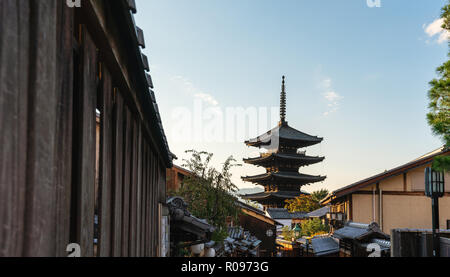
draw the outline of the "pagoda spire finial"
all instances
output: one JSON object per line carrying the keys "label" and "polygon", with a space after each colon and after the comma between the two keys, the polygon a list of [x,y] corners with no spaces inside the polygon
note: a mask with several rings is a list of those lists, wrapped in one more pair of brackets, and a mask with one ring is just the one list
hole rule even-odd
{"label": "pagoda spire finial", "polygon": [[279,123],[283,124],[286,123],[286,93],[285,80],[285,76],[283,76],[282,79],[282,88],[280,100],[280,118],[281,122]]}

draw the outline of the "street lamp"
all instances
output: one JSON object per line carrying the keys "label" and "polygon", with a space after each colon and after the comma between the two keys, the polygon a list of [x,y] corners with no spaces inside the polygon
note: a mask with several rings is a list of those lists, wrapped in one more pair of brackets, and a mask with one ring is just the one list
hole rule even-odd
{"label": "street lamp", "polygon": [[444,173],[435,171],[430,168],[426,168],[425,173],[425,190],[426,196],[430,197],[431,198],[439,198],[444,196],[445,192],[445,188]]}
{"label": "street lamp", "polygon": [[296,224],[294,229],[293,229],[295,237],[295,238],[299,238],[301,235],[301,229],[298,224]]}
{"label": "street lamp", "polygon": [[444,173],[435,171],[430,168],[425,168],[425,192],[426,196],[432,198],[432,217],[433,249],[433,257],[440,257],[440,246],[439,231],[440,227],[439,220],[439,198],[444,196],[445,190],[445,186]]}

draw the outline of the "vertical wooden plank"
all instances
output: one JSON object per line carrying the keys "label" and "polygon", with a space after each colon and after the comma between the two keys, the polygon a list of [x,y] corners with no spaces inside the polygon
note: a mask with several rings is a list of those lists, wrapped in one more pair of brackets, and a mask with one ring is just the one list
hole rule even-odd
{"label": "vertical wooden plank", "polygon": [[148,250],[149,250],[148,256],[151,257],[152,255],[153,244],[152,237],[152,232],[153,224],[152,213],[153,193],[153,188],[152,188],[154,180],[154,164],[153,155],[153,151],[150,147],[149,156],[150,161],[149,172],[150,172],[149,177],[149,181],[148,185],[149,191],[148,196],[149,194],[148,213],[148,221],[149,219],[148,226],[148,240],[149,246]]}
{"label": "vertical wooden plank", "polygon": [[160,180],[158,189],[160,193],[160,195],[157,204],[156,202],[157,212],[157,245],[158,249],[157,252],[157,256],[161,256],[161,242],[162,232],[161,234],[162,228],[161,223],[163,212],[163,208],[162,204],[165,204],[166,200],[166,167],[161,163],[159,164],[160,168],[160,172],[159,176],[160,176],[159,180]]}
{"label": "vertical wooden plank", "polygon": [[401,230],[397,235],[397,241],[399,250],[396,255],[396,257],[419,257],[419,244],[418,246],[419,241],[418,239],[417,232],[415,232],[407,230],[405,231]]}
{"label": "vertical wooden plank", "polygon": [[150,147],[149,156],[150,161],[149,170],[149,181],[148,186],[149,190],[148,194],[149,196],[148,211],[148,216],[147,216],[149,221],[148,224],[148,256],[151,257],[152,255],[153,242],[152,239],[152,232],[153,224],[152,219],[152,211],[153,195],[153,191],[152,187],[154,180],[153,181],[154,176],[153,165],[154,167],[153,154],[151,149]]}
{"label": "vertical wooden plank", "polygon": [[144,137],[143,136],[142,143],[143,150],[142,153],[142,206],[142,211],[141,234],[141,256],[144,257],[146,256],[146,235],[145,237],[146,231],[146,216],[147,194],[147,185],[146,187],[147,172],[146,167],[147,169],[147,145]]}
{"label": "vertical wooden plank", "polygon": [[151,154],[152,160],[152,171],[151,192],[151,205],[150,203],[151,211],[150,209],[151,217],[151,223],[150,221],[151,227],[150,237],[151,243],[151,257],[154,257],[154,250],[155,246],[154,241],[154,230],[155,226],[154,211],[154,203],[156,200],[156,196],[154,186],[155,188],[156,178],[156,166],[157,162],[153,149],[152,150],[152,156]]}
{"label": "vertical wooden plank", "polygon": [[146,164],[144,169],[146,174],[145,179],[145,186],[146,190],[145,195],[145,225],[145,232],[144,237],[145,235],[145,241],[144,245],[145,249],[144,254],[147,258],[149,255],[148,251],[149,249],[149,241],[148,237],[149,227],[149,207],[150,199],[149,195],[150,191],[149,184],[150,173],[149,168],[150,163],[149,154],[149,149],[147,139],[146,141]]}
{"label": "vertical wooden plank", "polygon": [[76,175],[76,184],[78,195],[77,229],[78,227],[77,235],[79,243],[81,247],[81,255],[84,257],[92,257],[94,253],[93,248],[94,231],[95,177],[96,133],[96,103],[98,75],[97,68],[97,58],[96,47],[86,29],[82,32],[83,41],[82,42],[82,84],[79,97],[80,101],[77,113],[80,126],[78,135],[79,153],[78,165]]}
{"label": "vertical wooden plank", "polygon": [[57,187],[56,204],[56,255],[60,257],[67,256],[66,248],[70,241],[70,211],[71,189],[72,159],[72,137],[73,83],[74,70],[73,61],[73,14],[74,10],[69,8],[62,2],[58,1],[58,40],[58,51],[57,90],[58,94],[57,98],[59,102],[58,107],[58,111],[56,137],[56,162],[56,176],[55,183]]}
{"label": "vertical wooden plank", "polygon": [[432,257],[433,255],[433,238],[432,233],[425,232],[417,234],[420,236],[420,253],[419,257]]}
{"label": "vertical wooden plank", "polygon": [[399,239],[398,230],[394,229],[392,229],[390,234],[391,248],[391,257],[399,257]]}
{"label": "vertical wooden plank", "polygon": [[156,227],[155,210],[155,203],[157,200],[157,192],[155,189],[157,181],[157,157],[156,157],[153,152],[153,158],[154,162],[153,167],[153,172],[152,193],[151,213],[152,219],[151,218],[152,226],[151,233],[152,247],[152,251],[151,256],[155,258],[155,252],[156,247],[155,240]]}
{"label": "vertical wooden plank", "polygon": [[154,201],[154,207],[155,227],[154,239],[155,241],[155,249],[154,256],[157,257],[159,252],[159,233],[160,229],[159,214],[159,204],[161,197],[161,192],[162,172],[162,167],[159,161],[159,159],[157,165],[157,170],[158,174],[157,175],[157,180],[156,187],[155,187],[157,198],[156,196],[156,201]]}
{"label": "vertical wooden plank", "polygon": [[140,122],[137,122],[138,129],[137,136],[137,186],[136,199],[137,203],[136,208],[136,256],[141,256],[141,225],[142,219],[141,221],[142,195],[142,132]]}
{"label": "vertical wooden plank", "polygon": [[150,183],[148,182],[150,173],[148,169],[150,161],[149,160],[149,149],[147,139],[145,141],[146,152],[145,150],[145,156],[146,164],[144,168],[145,174],[145,184],[144,182],[145,190],[145,199],[144,214],[145,212],[144,219],[145,224],[144,237],[144,245],[145,249],[144,254],[145,257],[149,256],[148,253],[148,227],[149,221],[148,217],[149,193],[150,190],[148,184]]}
{"label": "vertical wooden plank", "polygon": [[155,185],[157,181],[157,173],[156,169],[157,163],[157,159],[152,149],[152,172],[151,193],[151,224],[151,231],[150,235],[151,245],[151,257],[155,257],[155,243],[154,239],[155,233],[155,222],[156,224],[155,215],[155,207],[154,203],[156,202],[156,194]]}
{"label": "vertical wooden plank", "polygon": [[137,147],[137,140],[138,128],[135,120],[133,120],[133,136],[132,159],[131,184],[130,207],[130,250],[129,252],[131,257],[136,257],[136,251],[137,219],[137,168],[138,170],[137,161],[138,154]]}
{"label": "vertical wooden plank", "polygon": [[146,180],[145,184],[146,188],[146,196],[145,217],[145,256],[148,257],[150,256],[150,242],[149,238],[150,228],[149,210],[150,202],[150,191],[151,191],[149,186],[150,184],[150,175],[151,177],[150,165],[151,163],[149,155],[150,150],[149,149],[148,144],[146,144],[147,151],[146,154],[146,161],[147,161],[145,170],[146,172]]}
{"label": "vertical wooden plank", "polygon": [[111,218],[113,213],[111,212],[112,204],[112,159],[111,155],[112,149],[112,138],[113,134],[112,127],[113,118],[112,109],[112,99],[113,89],[111,76],[107,68],[103,67],[102,72],[102,81],[103,83],[101,99],[101,120],[100,157],[100,170],[99,197],[100,201],[99,206],[99,256],[104,257],[111,256]]}
{"label": "vertical wooden plank", "polygon": [[158,187],[159,183],[160,175],[159,169],[160,171],[159,160],[158,158],[155,154],[155,166],[156,174],[155,178],[154,189],[155,197],[153,203],[153,211],[154,225],[152,237],[153,237],[154,244],[154,248],[153,257],[157,257],[158,237],[158,210],[159,192]]}
{"label": "vertical wooden plank", "polygon": [[57,66],[57,33],[56,29],[57,23],[57,3],[53,1],[34,1],[29,3],[31,8],[31,23],[32,32],[29,37],[35,47],[30,48],[28,117],[27,163],[25,213],[24,246],[23,256],[56,256],[55,234],[56,230],[56,195],[55,176],[56,170],[55,157],[56,123],[58,102],[57,97],[58,93],[56,88]]}
{"label": "vertical wooden plank", "polygon": [[129,256],[129,242],[130,212],[130,198],[131,176],[131,172],[132,162],[131,158],[132,148],[132,125],[131,114],[128,108],[125,105],[125,132],[126,136],[125,139],[124,166],[123,195],[123,202],[122,240],[122,256],[127,257]]}
{"label": "vertical wooden plank", "polygon": [[23,244],[25,199],[27,136],[28,72],[29,68],[29,33],[30,1],[2,0],[0,4],[0,131],[0,250],[0,257],[17,256],[22,256]]}
{"label": "vertical wooden plank", "polygon": [[120,92],[116,90],[115,95],[115,116],[114,120],[115,126],[115,139],[114,144],[115,150],[113,151],[114,167],[114,177],[113,182],[114,186],[113,203],[114,201],[113,210],[114,216],[112,217],[113,223],[113,232],[112,236],[113,240],[113,257],[120,257],[122,254],[121,250],[122,242],[122,223],[123,213],[122,209],[123,197],[122,195],[123,191],[123,167],[124,135],[123,104],[123,100]]}
{"label": "vertical wooden plank", "polygon": [[146,239],[146,252],[145,256],[148,257],[150,256],[150,207],[151,197],[150,195],[151,191],[150,187],[151,169],[150,149],[147,146],[147,161],[146,172],[147,170],[146,183],[147,190],[146,194],[147,198],[146,209],[146,235],[145,233]]}

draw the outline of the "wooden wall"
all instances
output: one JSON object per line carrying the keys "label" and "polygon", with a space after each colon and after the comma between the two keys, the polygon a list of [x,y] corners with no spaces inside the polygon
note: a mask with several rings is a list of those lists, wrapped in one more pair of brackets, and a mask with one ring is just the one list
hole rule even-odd
{"label": "wooden wall", "polygon": [[[271,257],[276,251],[276,226],[263,221],[244,212],[239,215],[239,225],[243,227],[246,230],[250,231],[251,234],[257,238],[262,241],[259,247],[260,251],[260,256],[265,257]],[[272,230],[273,236],[269,237],[267,234],[267,230]]]}
{"label": "wooden wall", "polygon": [[[0,243],[0,257],[11,256],[67,256],[66,248],[69,243],[80,243],[82,256],[156,256],[158,252],[158,204],[163,202],[165,197],[165,171],[167,166],[161,158],[161,151],[154,143],[156,135],[149,132],[148,125],[157,123],[147,121],[141,111],[146,104],[139,101],[131,87],[123,83],[124,77],[109,58],[112,51],[108,44],[99,45],[92,21],[86,14],[90,6],[80,9],[67,8],[65,1],[43,0],[36,1],[22,0],[1,0],[0,5],[0,131]],[[96,158],[96,109],[100,110],[100,150]],[[94,214],[98,214],[98,244],[94,253]],[[95,193],[95,181],[98,177],[98,194]],[[95,168],[97,157],[99,161],[98,173]]]}

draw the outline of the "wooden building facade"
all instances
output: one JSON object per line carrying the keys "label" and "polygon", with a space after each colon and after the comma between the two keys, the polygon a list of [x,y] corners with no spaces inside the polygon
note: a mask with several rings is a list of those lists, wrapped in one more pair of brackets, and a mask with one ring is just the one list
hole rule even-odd
{"label": "wooden building facade", "polygon": [[272,218],[266,216],[264,212],[242,202],[238,201],[237,204],[241,209],[241,213],[239,216],[239,225],[243,227],[246,230],[250,231],[251,234],[261,240],[261,243],[259,247],[259,257],[271,257],[276,256],[277,249],[276,240],[277,230],[277,226],[283,225]]}
{"label": "wooden building facade", "polygon": [[187,177],[191,176],[192,174],[193,173],[186,169],[181,167],[174,164],[172,168],[166,170],[167,181],[167,185],[166,188],[168,192],[175,192],[179,190],[182,186],[183,180]]}
{"label": "wooden building facade", "polygon": [[[147,59],[141,52],[141,47],[145,47],[142,30],[135,26],[133,15],[136,11],[135,1],[81,0],[81,7],[70,8],[64,0],[1,0],[0,5],[0,149],[0,257],[17,256],[67,256],[66,248],[69,243],[79,243],[82,257],[101,256],[158,256],[160,251],[160,219],[167,212],[165,191],[166,168],[171,167],[172,159],[163,130],[150,76]],[[98,218],[97,251],[94,252],[94,218]],[[96,113],[100,114],[100,137],[96,139]],[[98,190],[94,185],[98,179]]]}
{"label": "wooden building facade", "polygon": [[[410,162],[379,174],[360,181],[332,192],[321,203],[330,207],[328,218],[330,224],[334,230],[344,227],[346,223],[350,221],[368,224],[376,222],[384,233],[390,234],[391,230],[400,228],[419,229],[431,228],[432,220],[431,199],[425,195],[425,169],[431,165],[435,157],[442,155],[450,155],[450,149],[442,148],[427,154]],[[440,214],[440,229],[450,229],[450,174],[446,173],[445,178],[445,195],[439,200]]]}

